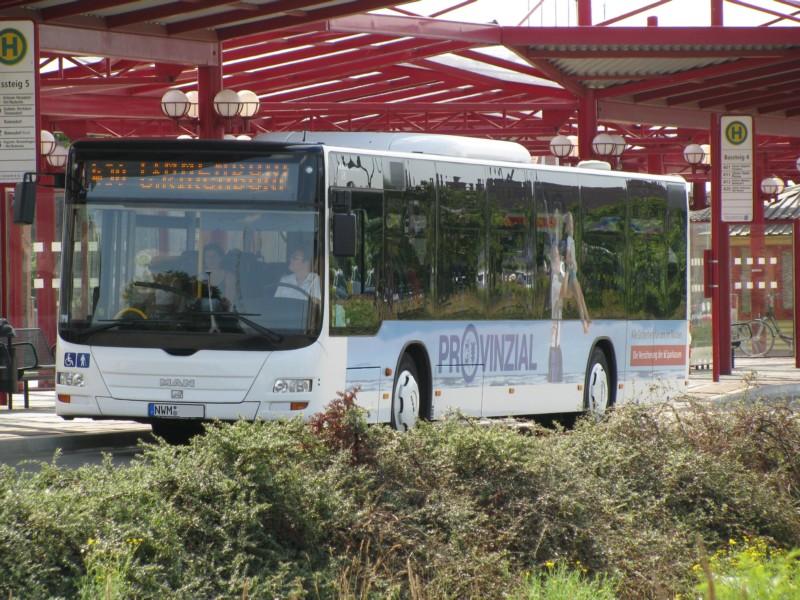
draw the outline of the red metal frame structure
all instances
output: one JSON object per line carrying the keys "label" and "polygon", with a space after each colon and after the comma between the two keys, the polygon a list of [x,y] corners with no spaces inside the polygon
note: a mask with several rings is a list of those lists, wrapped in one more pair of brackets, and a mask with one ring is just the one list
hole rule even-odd
{"label": "red metal frame structure", "polygon": [[[227,124],[213,117],[212,98],[220,88],[251,89],[262,98],[261,113],[247,123],[232,124],[253,132],[296,129],[395,130],[455,133],[520,141],[535,155],[549,155],[549,140],[557,133],[578,136],[581,159],[593,157],[591,140],[599,128],[625,136],[628,146],[620,161],[622,169],[681,173],[690,181],[704,181],[708,173],[688,167],[682,153],[685,144],[710,142],[710,115],[725,112],[751,113],[757,119],[758,180],[768,174],[797,179],[795,161],[800,152],[800,7],[795,0],[773,0],[771,8],[759,8],[741,0],[709,0],[710,24],[696,27],[657,27],[656,11],[668,9],[672,0],[643,1],[627,12],[593,24],[591,0],[577,0],[577,27],[506,27],[441,20],[478,0],[453,0],[450,6],[425,18],[399,6],[390,14],[367,13],[394,5],[384,0],[258,0],[248,3],[225,0],[149,3],[119,0],[0,1],[0,18],[33,18],[39,25],[42,52],[41,105],[42,125],[75,138],[90,135],[133,136],[191,134],[219,138]],[[173,123],[160,114],[159,98],[169,87],[199,91],[200,118]],[[749,10],[756,27],[724,27],[724,10]],[[500,58],[485,48],[502,45],[522,59]]]}

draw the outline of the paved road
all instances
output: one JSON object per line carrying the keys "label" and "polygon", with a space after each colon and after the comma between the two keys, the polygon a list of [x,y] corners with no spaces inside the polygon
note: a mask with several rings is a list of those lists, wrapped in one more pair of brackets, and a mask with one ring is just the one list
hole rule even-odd
{"label": "paved road", "polygon": [[[32,392],[30,409],[19,409],[21,398],[16,398],[14,411],[0,408],[0,463],[17,465],[24,459],[51,461],[55,448],[62,448],[62,456],[58,463],[71,467],[100,463],[104,451],[111,452],[115,464],[127,465],[137,453],[136,444],[139,439],[151,439],[150,426],[128,421],[94,421],[87,419],[64,420],[54,414],[54,392]],[[775,398],[790,398],[800,401],[800,371],[794,367],[794,358],[736,358],[734,374],[722,377],[720,382],[711,382],[711,371],[691,372],[686,395],[706,402],[723,402],[741,399],[757,400]],[[35,467],[22,465],[26,469]]]}
{"label": "paved road", "polygon": [[[128,466],[136,455],[140,454],[141,450],[136,446],[110,446],[106,447],[63,451],[56,461],[59,466],[67,468],[74,469],[84,466],[101,464],[106,454],[111,455],[113,464],[119,467]],[[53,461],[53,452],[43,452],[24,457],[15,457],[8,463],[13,465],[20,471],[27,471],[31,472],[38,471],[42,462],[48,463]]]}

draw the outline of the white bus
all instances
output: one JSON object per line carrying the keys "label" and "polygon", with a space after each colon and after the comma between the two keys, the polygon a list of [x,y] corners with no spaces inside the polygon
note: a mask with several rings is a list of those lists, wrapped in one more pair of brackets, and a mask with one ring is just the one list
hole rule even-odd
{"label": "white bus", "polygon": [[151,422],[156,432],[167,436],[209,420],[309,418],[342,391],[354,389],[370,421],[407,430],[419,419],[437,419],[452,410],[485,417],[590,411],[600,415],[612,404],[682,393],[688,377],[687,290],[687,193],[682,178],[532,164],[526,149],[514,143],[431,135],[307,133],[253,142],[136,140],[84,141],[73,144],[67,167],[57,361],[57,413],[63,417],[120,418]]}

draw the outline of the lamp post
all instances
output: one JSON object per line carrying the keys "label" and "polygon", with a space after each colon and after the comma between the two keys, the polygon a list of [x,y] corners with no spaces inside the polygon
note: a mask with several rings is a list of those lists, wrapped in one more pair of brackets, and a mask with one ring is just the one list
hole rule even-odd
{"label": "lamp post", "polygon": [[190,107],[190,100],[183,91],[175,89],[170,89],[163,94],[161,100],[161,109],[164,115],[176,121],[188,114]]}
{"label": "lamp post", "polygon": [[565,159],[571,155],[575,146],[572,140],[567,136],[561,135],[557,135],[550,140],[549,144],[550,152],[559,159],[559,162],[564,159]]}
{"label": "lamp post", "polygon": [[592,148],[594,153],[599,156],[608,157],[613,155],[615,147],[615,139],[609,134],[604,132],[596,135],[592,141]]}
{"label": "lamp post", "polygon": [[626,147],[626,142],[624,136],[617,134],[610,134],[606,132],[601,132],[594,137],[592,141],[592,148],[594,153],[599,156],[613,160],[615,167],[619,167],[620,162],[620,158]]}
{"label": "lamp post", "polygon": [[[695,143],[691,143],[686,146],[683,151],[684,160],[691,166],[692,174],[695,175],[699,166],[707,164],[708,154],[703,146]],[[705,208],[707,204],[706,185],[705,177],[701,180],[692,180],[692,201],[691,210],[701,210]]]}
{"label": "lamp post", "polygon": [[55,148],[56,144],[55,137],[50,131],[43,129],[40,132],[40,152],[43,156],[47,156],[51,154]]}
{"label": "lamp post", "polygon": [[47,155],[47,161],[50,166],[57,169],[63,169],[66,165],[68,153],[68,149],[62,145],[56,144],[51,153]]}
{"label": "lamp post", "polygon": [[189,103],[189,106],[187,111],[186,116],[191,119],[199,119],[198,98],[198,91],[194,90],[186,92],[186,97]]}
{"label": "lamp post", "polygon": [[702,146],[698,144],[693,143],[686,146],[683,151],[684,160],[692,167],[693,171],[699,165],[703,163],[706,154]]}
{"label": "lamp post", "polygon": [[760,184],[760,188],[762,193],[770,198],[770,201],[774,200],[784,189],[785,185],[781,178],[774,176],[763,178]]}

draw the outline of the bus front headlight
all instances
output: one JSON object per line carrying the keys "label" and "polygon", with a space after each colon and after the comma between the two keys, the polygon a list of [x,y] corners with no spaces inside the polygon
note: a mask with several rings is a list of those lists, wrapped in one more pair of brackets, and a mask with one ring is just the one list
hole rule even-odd
{"label": "bus front headlight", "polygon": [[310,392],[312,388],[312,379],[277,379],[274,384],[273,389],[273,393],[295,393]]}
{"label": "bus front headlight", "polygon": [[85,379],[83,373],[68,372],[60,371],[57,374],[57,383],[61,385],[80,387],[85,387]]}

